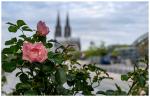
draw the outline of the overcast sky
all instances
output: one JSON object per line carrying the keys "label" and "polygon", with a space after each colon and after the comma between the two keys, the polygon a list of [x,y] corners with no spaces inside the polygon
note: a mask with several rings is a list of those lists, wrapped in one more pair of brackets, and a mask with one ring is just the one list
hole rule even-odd
{"label": "overcast sky", "polygon": [[[49,27],[51,32],[48,34],[48,38],[50,39],[54,37],[55,26],[56,24],[56,20],[58,9],[60,13],[60,15],[62,28],[62,32],[64,32],[64,24],[66,17],[66,13],[68,12],[69,13],[71,28],[72,26],[72,37],[79,37],[81,41],[81,45],[83,51],[84,50],[88,48],[90,44],[90,41],[94,41],[96,45],[100,45],[101,41],[104,41],[106,45],[115,44],[130,44],[135,40],[141,35],[147,32],[148,32],[148,2],[107,2],[98,1],[96,2],[2,2],[2,48],[3,46],[5,41],[11,38],[11,37],[15,37],[19,35],[21,33],[12,34],[8,33],[7,28],[9,26],[4,23],[9,22],[14,22],[19,19],[21,19],[25,20],[27,24],[35,29],[36,29],[36,25],[39,20],[42,20],[46,22],[46,23]],[[31,33],[26,33],[29,34]]]}

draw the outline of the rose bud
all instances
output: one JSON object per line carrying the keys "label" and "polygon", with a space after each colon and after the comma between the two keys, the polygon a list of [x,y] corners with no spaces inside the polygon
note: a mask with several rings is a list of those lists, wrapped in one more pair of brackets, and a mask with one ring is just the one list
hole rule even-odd
{"label": "rose bud", "polygon": [[37,34],[40,36],[45,36],[49,33],[49,29],[46,25],[45,22],[39,21],[37,25]]}

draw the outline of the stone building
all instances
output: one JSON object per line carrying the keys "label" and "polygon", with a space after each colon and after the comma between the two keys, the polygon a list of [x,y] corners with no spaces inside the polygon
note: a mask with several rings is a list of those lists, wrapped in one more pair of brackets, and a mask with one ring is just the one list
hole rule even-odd
{"label": "stone building", "polygon": [[55,49],[59,47],[61,45],[67,46],[68,45],[74,45],[72,46],[76,49],[74,50],[80,51],[81,50],[80,39],[79,38],[71,37],[72,32],[69,19],[69,15],[67,14],[65,23],[64,34],[62,33],[62,29],[60,21],[60,17],[59,13],[58,13],[56,25],[54,37],[56,41],[57,39],[57,43],[58,42],[61,44],[55,43],[54,45]]}

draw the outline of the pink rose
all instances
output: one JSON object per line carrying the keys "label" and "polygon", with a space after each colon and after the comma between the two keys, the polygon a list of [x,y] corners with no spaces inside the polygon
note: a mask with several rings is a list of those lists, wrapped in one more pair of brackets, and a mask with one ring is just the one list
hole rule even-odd
{"label": "pink rose", "polygon": [[48,57],[47,58],[48,51],[47,50],[42,43],[35,43],[33,44],[28,42],[24,42],[23,45],[22,49],[23,53],[23,57],[22,55],[23,60],[26,60],[32,62],[30,63],[35,62],[40,62],[41,63],[45,61]]}
{"label": "pink rose", "polygon": [[45,22],[39,21],[37,25],[37,34],[41,36],[45,36],[49,33],[49,29],[46,25]]}

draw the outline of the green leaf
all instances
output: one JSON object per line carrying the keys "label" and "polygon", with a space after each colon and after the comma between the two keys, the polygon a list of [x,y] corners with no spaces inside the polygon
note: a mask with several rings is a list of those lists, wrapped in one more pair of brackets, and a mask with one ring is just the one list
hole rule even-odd
{"label": "green leaf", "polygon": [[27,26],[23,26],[22,29],[24,31],[32,31],[32,29],[31,29]]}
{"label": "green leaf", "polygon": [[58,64],[60,64],[64,61],[63,58],[62,54],[58,54],[60,53],[54,55],[54,62]]}
{"label": "green leaf", "polygon": [[38,36],[38,41],[40,41],[44,43],[46,42],[46,37],[42,36]]}
{"label": "green leaf", "polygon": [[9,32],[13,32],[16,33],[18,29],[17,26],[9,26],[8,30]]}
{"label": "green leaf", "polygon": [[16,38],[12,38],[11,40],[5,42],[5,45],[9,45],[13,44],[17,42],[17,39]]}
{"label": "green leaf", "polygon": [[25,38],[24,39],[24,40],[32,43],[35,42],[30,38],[32,37],[27,37]]}
{"label": "green leaf", "polygon": [[68,64],[64,64],[63,63],[62,68],[64,68],[65,71],[68,71],[69,69]]}
{"label": "green leaf", "polygon": [[118,95],[121,95],[126,96],[128,94],[124,91],[121,91],[121,93],[120,91]]}
{"label": "green leaf", "polygon": [[87,88],[89,91],[94,91],[93,87],[90,85],[88,85]]}
{"label": "green leaf", "polygon": [[64,60],[62,54],[58,53],[49,52],[48,55],[48,59],[55,63],[56,64],[61,64]]}
{"label": "green leaf", "polygon": [[20,75],[22,72],[17,72],[16,75],[16,77]]}
{"label": "green leaf", "polygon": [[63,85],[66,81],[66,74],[63,68],[58,68],[55,74],[56,80],[58,83],[58,84]]}
{"label": "green leaf", "polygon": [[97,91],[96,95],[97,94],[101,94],[105,95],[107,94],[103,91]]}
{"label": "green leaf", "polygon": [[25,72],[29,75],[33,76],[33,74],[29,71]]}
{"label": "green leaf", "polygon": [[121,80],[126,81],[129,79],[127,75],[121,75]]}
{"label": "green leaf", "polygon": [[26,25],[26,23],[22,20],[17,20],[17,24],[19,28],[24,25]]}
{"label": "green leaf", "polygon": [[84,90],[83,90],[82,94],[86,96],[92,95],[91,92],[92,91]]}
{"label": "green leaf", "polygon": [[24,35],[22,35],[18,36],[24,39],[27,37]]}
{"label": "green leaf", "polygon": [[70,92],[72,94],[70,90],[65,89],[63,86],[59,85],[56,87],[56,89],[58,94],[56,95],[70,95]]}
{"label": "green leaf", "polygon": [[17,65],[21,66],[23,63],[22,56],[18,55],[19,59],[18,57],[16,62],[17,64]]}
{"label": "green leaf", "polygon": [[19,48],[18,45],[13,45],[11,46],[10,46],[9,50],[14,53],[15,53],[19,50],[20,46]]}
{"label": "green leaf", "polygon": [[2,62],[5,63],[6,62],[7,63],[11,61],[15,62],[14,61],[16,62],[16,56],[14,54],[2,54],[3,57],[5,55],[5,59],[2,59]]}
{"label": "green leaf", "polygon": [[31,85],[27,83],[18,83],[16,86],[17,91],[18,90],[23,89],[31,89]]}
{"label": "green leaf", "polygon": [[8,56],[7,58],[7,54],[2,53],[2,61],[7,60]]}
{"label": "green leaf", "polygon": [[17,47],[18,45],[20,49],[21,47],[22,46],[24,41],[21,39],[19,39],[17,43]]}
{"label": "green leaf", "polygon": [[17,26],[15,24],[8,22],[6,24],[12,25],[13,26]]}
{"label": "green leaf", "polygon": [[93,82],[97,82],[98,80],[98,76],[94,76],[93,81]]}
{"label": "green leaf", "polygon": [[112,90],[107,90],[106,93],[106,95],[116,95],[113,93],[116,93]]}
{"label": "green leaf", "polygon": [[143,76],[139,76],[138,80],[141,87],[142,86],[143,87],[144,86],[146,82],[145,83],[145,78]]}
{"label": "green leaf", "polygon": [[24,95],[31,96],[33,96],[34,94],[34,96],[39,94],[35,91],[33,90],[27,90],[29,91],[25,91]]}
{"label": "green leaf", "polygon": [[53,39],[47,41],[50,42],[56,42],[57,44],[57,40]]}
{"label": "green leaf", "polygon": [[11,54],[13,52],[9,50],[11,49],[9,48],[4,48],[2,51],[3,54]]}
{"label": "green leaf", "polygon": [[92,72],[96,70],[96,66],[95,66],[91,64],[88,65],[89,69],[89,70],[93,71]]}
{"label": "green leaf", "polygon": [[45,62],[47,63],[43,64],[43,71],[48,72],[53,72],[51,71],[55,70],[55,64],[52,62]]}
{"label": "green leaf", "polygon": [[6,81],[7,83],[7,79],[6,76],[2,76],[2,77],[1,81],[5,83]]}
{"label": "green leaf", "polygon": [[47,43],[46,46],[48,48],[50,48],[54,45],[51,43]]}
{"label": "green leaf", "polygon": [[2,63],[2,67],[5,72],[11,72],[15,70],[16,68],[16,63],[13,61],[9,62],[6,62]]}
{"label": "green leaf", "polygon": [[20,77],[19,75],[20,81],[24,83],[28,81],[29,79],[27,75],[23,73],[22,75],[21,73]]}
{"label": "green leaf", "polygon": [[75,84],[75,75],[73,74],[68,73],[67,78],[67,83],[70,87],[71,86]]}
{"label": "green leaf", "polygon": [[70,47],[66,50],[69,52],[71,52],[75,51],[75,48],[74,47]]}
{"label": "green leaf", "polygon": [[53,57],[55,53],[51,51],[49,52],[48,53],[48,59],[50,59],[50,61]]}

